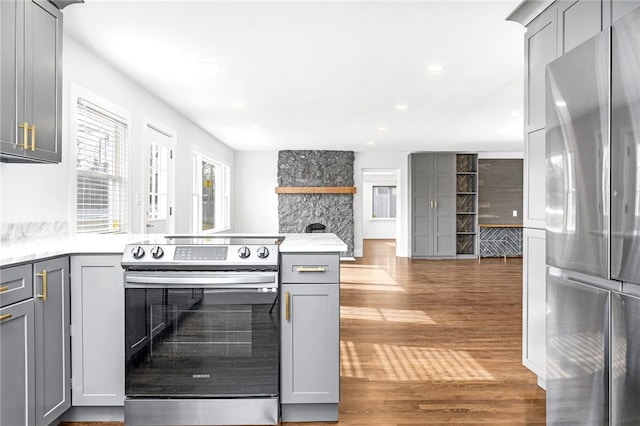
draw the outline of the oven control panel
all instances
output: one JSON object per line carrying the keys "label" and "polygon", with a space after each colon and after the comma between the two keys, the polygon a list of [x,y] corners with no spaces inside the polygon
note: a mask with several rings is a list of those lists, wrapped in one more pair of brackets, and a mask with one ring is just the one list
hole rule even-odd
{"label": "oven control panel", "polygon": [[278,264],[279,253],[278,246],[274,244],[260,245],[241,245],[212,245],[199,244],[188,245],[153,244],[128,244],[123,254],[122,263],[123,267],[155,267],[167,266],[176,267],[180,265],[201,266],[213,269],[218,266],[222,266],[226,268],[236,266],[247,267],[274,266]]}

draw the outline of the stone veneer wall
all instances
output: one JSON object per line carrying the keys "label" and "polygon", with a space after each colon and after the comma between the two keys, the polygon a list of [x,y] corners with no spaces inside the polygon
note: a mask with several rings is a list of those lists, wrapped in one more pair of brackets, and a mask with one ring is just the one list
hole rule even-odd
{"label": "stone veneer wall", "polygon": [[[278,194],[279,233],[304,233],[306,226],[312,223],[323,223],[326,227],[326,232],[334,233],[348,245],[346,256],[353,256],[354,239],[353,194]],[[350,151],[334,151],[288,150],[279,152],[278,159],[278,185],[286,187],[335,186],[354,186],[354,153]]]}

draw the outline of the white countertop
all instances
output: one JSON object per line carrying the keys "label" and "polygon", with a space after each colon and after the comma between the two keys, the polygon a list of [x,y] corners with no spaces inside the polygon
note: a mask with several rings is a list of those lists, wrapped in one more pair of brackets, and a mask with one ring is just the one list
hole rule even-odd
{"label": "white countertop", "polygon": [[[121,254],[127,244],[153,239],[154,235],[110,234],[105,235],[97,234],[84,234],[75,236],[41,239],[34,239],[16,242],[0,242],[0,266],[2,266],[58,256],[74,254]],[[282,234],[285,238],[280,247],[280,253],[321,252],[342,252],[347,250],[347,245],[334,234],[328,233],[312,233],[310,234]],[[237,235],[250,236],[267,236],[267,234],[213,234],[207,235],[213,238],[222,237],[229,237]]]}

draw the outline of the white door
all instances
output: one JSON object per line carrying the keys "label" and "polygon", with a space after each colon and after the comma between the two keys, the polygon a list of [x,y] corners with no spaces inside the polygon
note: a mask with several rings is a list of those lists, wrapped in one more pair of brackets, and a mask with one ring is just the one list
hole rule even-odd
{"label": "white door", "polygon": [[145,228],[146,233],[153,234],[167,234],[173,232],[173,220],[174,216],[173,205],[174,160],[173,156],[174,146],[174,137],[147,124],[146,133],[147,146],[146,153],[146,166],[148,170],[145,180],[146,205]]}

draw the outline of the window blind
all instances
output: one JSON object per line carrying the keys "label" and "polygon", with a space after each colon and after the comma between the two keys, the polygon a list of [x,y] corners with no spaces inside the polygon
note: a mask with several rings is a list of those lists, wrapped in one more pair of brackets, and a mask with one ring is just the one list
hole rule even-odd
{"label": "window blind", "polygon": [[77,233],[117,233],[126,232],[128,228],[127,150],[127,123],[125,119],[85,99],[78,98],[77,105]]}

